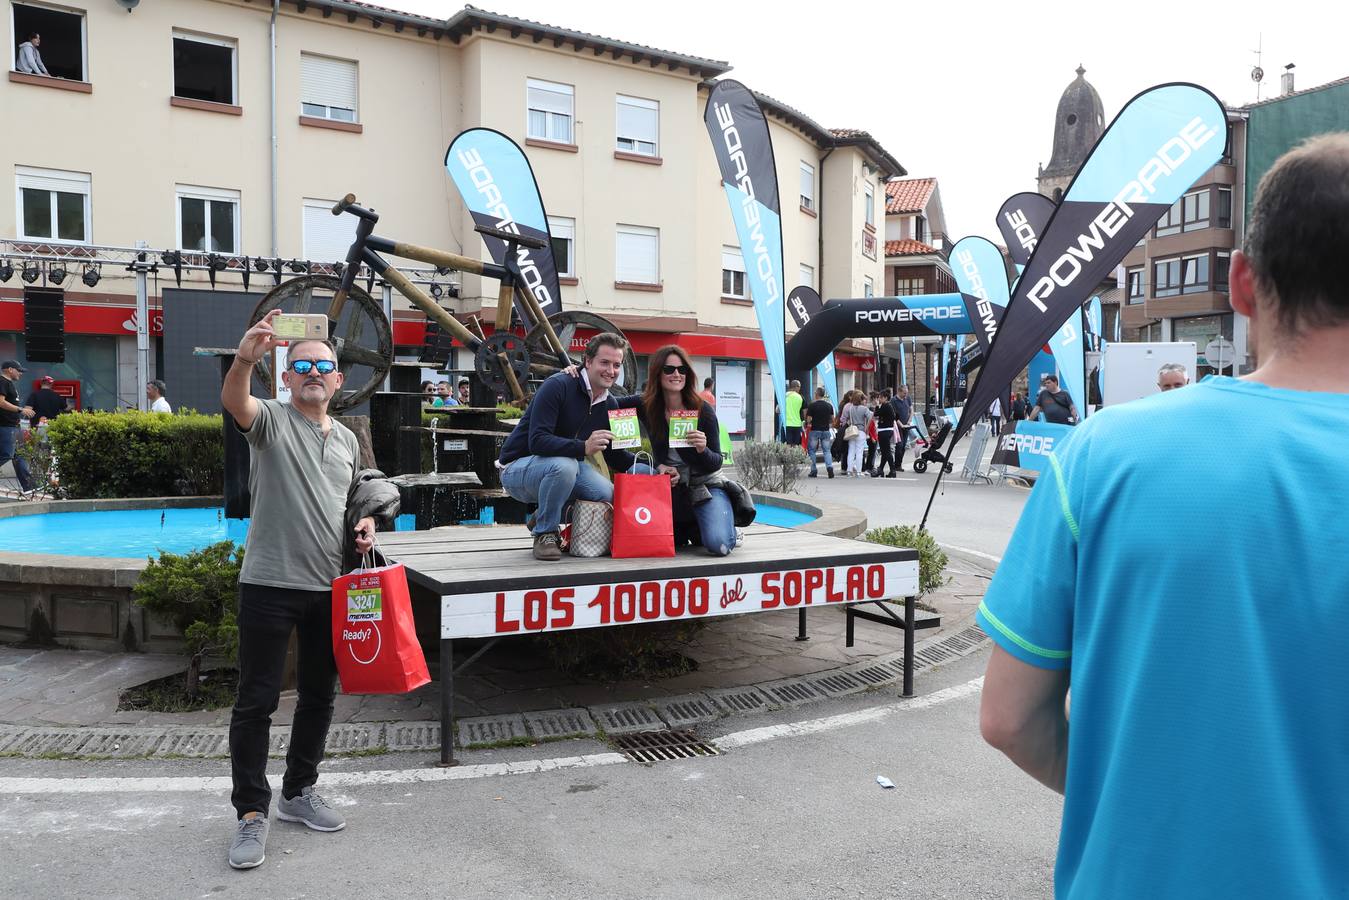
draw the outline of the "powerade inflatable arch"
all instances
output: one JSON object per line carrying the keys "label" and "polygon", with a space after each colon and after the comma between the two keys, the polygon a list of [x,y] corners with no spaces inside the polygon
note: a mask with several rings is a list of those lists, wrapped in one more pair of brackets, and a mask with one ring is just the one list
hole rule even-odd
{"label": "powerade inflatable arch", "polygon": [[843,339],[862,337],[900,337],[969,334],[972,330],[965,297],[960,292],[906,297],[873,297],[861,299],[831,300],[793,335],[786,345],[786,367],[789,372],[807,372],[833,351]]}

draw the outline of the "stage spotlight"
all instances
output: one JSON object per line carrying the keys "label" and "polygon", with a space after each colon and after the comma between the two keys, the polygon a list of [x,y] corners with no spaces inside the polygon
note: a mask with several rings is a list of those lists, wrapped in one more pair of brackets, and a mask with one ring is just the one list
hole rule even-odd
{"label": "stage spotlight", "polygon": [[14,273],[13,265],[6,261],[6,262],[0,265],[0,283],[8,282]]}
{"label": "stage spotlight", "polygon": [[442,298],[444,292],[441,286],[438,284],[433,283],[430,287],[430,296],[434,299],[438,301]]}
{"label": "stage spotlight", "polygon": [[34,283],[40,276],[40,270],[36,265],[25,263],[21,277],[24,282],[30,284]]}
{"label": "stage spotlight", "polygon": [[450,283],[448,287],[448,292],[450,297],[456,299],[460,298],[460,286],[456,283]]}
{"label": "stage spotlight", "polygon": [[345,267],[345,263],[339,262],[333,265],[332,269],[335,276],[340,278],[343,274]]}
{"label": "stage spotlight", "polygon": [[161,254],[161,259],[164,265],[172,267],[181,265],[181,254],[176,251],[167,251]]}
{"label": "stage spotlight", "polygon": [[63,264],[58,263],[49,267],[48,273],[48,277],[51,282],[59,286],[63,282],[67,275],[67,271]]}
{"label": "stage spotlight", "polygon": [[97,267],[90,265],[86,265],[81,279],[85,285],[91,288],[95,287],[100,281],[101,275]]}
{"label": "stage spotlight", "polygon": [[260,257],[254,261],[254,268],[260,273],[266,272],[268,268],[268,264],[266,260]]}
{"label": "stage spotlight", "polygon": [[309,273],[309,266],[307,262],[303,262],[293,259],[288,265],[292,273],[301,274]]}

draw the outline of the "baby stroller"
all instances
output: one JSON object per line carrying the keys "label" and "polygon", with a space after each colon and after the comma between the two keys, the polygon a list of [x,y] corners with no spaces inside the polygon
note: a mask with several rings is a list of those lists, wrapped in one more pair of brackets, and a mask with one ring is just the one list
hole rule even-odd
{"label": "baby stroller", "polygon": [[937,432],[927,438],[915,438],[914,447],[916,457],[912,464],[913,471],[920,474],[926,472],[929,463],[935,463],[943,465],[945,473],[951,473],[953,469],[953,464],[947,461],[946,455],[941,450],[952,429],[952,421],[944,420]]}

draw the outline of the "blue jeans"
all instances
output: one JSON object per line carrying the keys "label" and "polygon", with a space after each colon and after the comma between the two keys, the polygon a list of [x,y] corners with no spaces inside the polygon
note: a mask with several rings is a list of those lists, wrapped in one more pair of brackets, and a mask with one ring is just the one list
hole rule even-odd
{"label": "blue jeans", "polygon": [[32,489],[32,481],[29,469],[26,461],[16,455],[16,445],[20,432],[20,428],[16,426],[0,426],[0,468],[6,462],[12,460],[16,477],[22,490],[26,491]]}
{"label": "blue jeans", "polygon": [[712,556],[725,556],[734,549],[736,542],[733,508],[730,501],[723,488],[709,487],[710,499],[693,506],[693,512],[702,545]]}
{"label": "blue jeans", "polygon": [[828,429],[821,430],[811,429],[808,438],[808,453],[810,457],[810,473],[813,475],[817,473],[816,453],[821,452],[825,461],[827,471],[832,472],[832,463],[830,433]]}
{"label": "blue jeans", "polygon": [[[539,534],[558,531],[564,510],[573,500],[591,500],[613,502],[613,485],[596,469],[584,461],[565,457],[528,456],[512,461],[502,473],[502,485],[513,498],[525,503],[538,504],[532,533]],[[644,464],[637,464],[629,471],[634,474],[652,474],[652,470]]]}

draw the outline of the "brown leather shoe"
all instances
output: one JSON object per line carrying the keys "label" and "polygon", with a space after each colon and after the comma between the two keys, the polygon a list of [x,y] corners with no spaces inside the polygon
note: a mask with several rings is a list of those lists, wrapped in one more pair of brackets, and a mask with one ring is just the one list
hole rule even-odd
{"label": "brown leather shoe", "polygon": [[535,533],[532,553],[535,559],[542,561],[558,561],[562,558],[561,539],[558,532]]}

